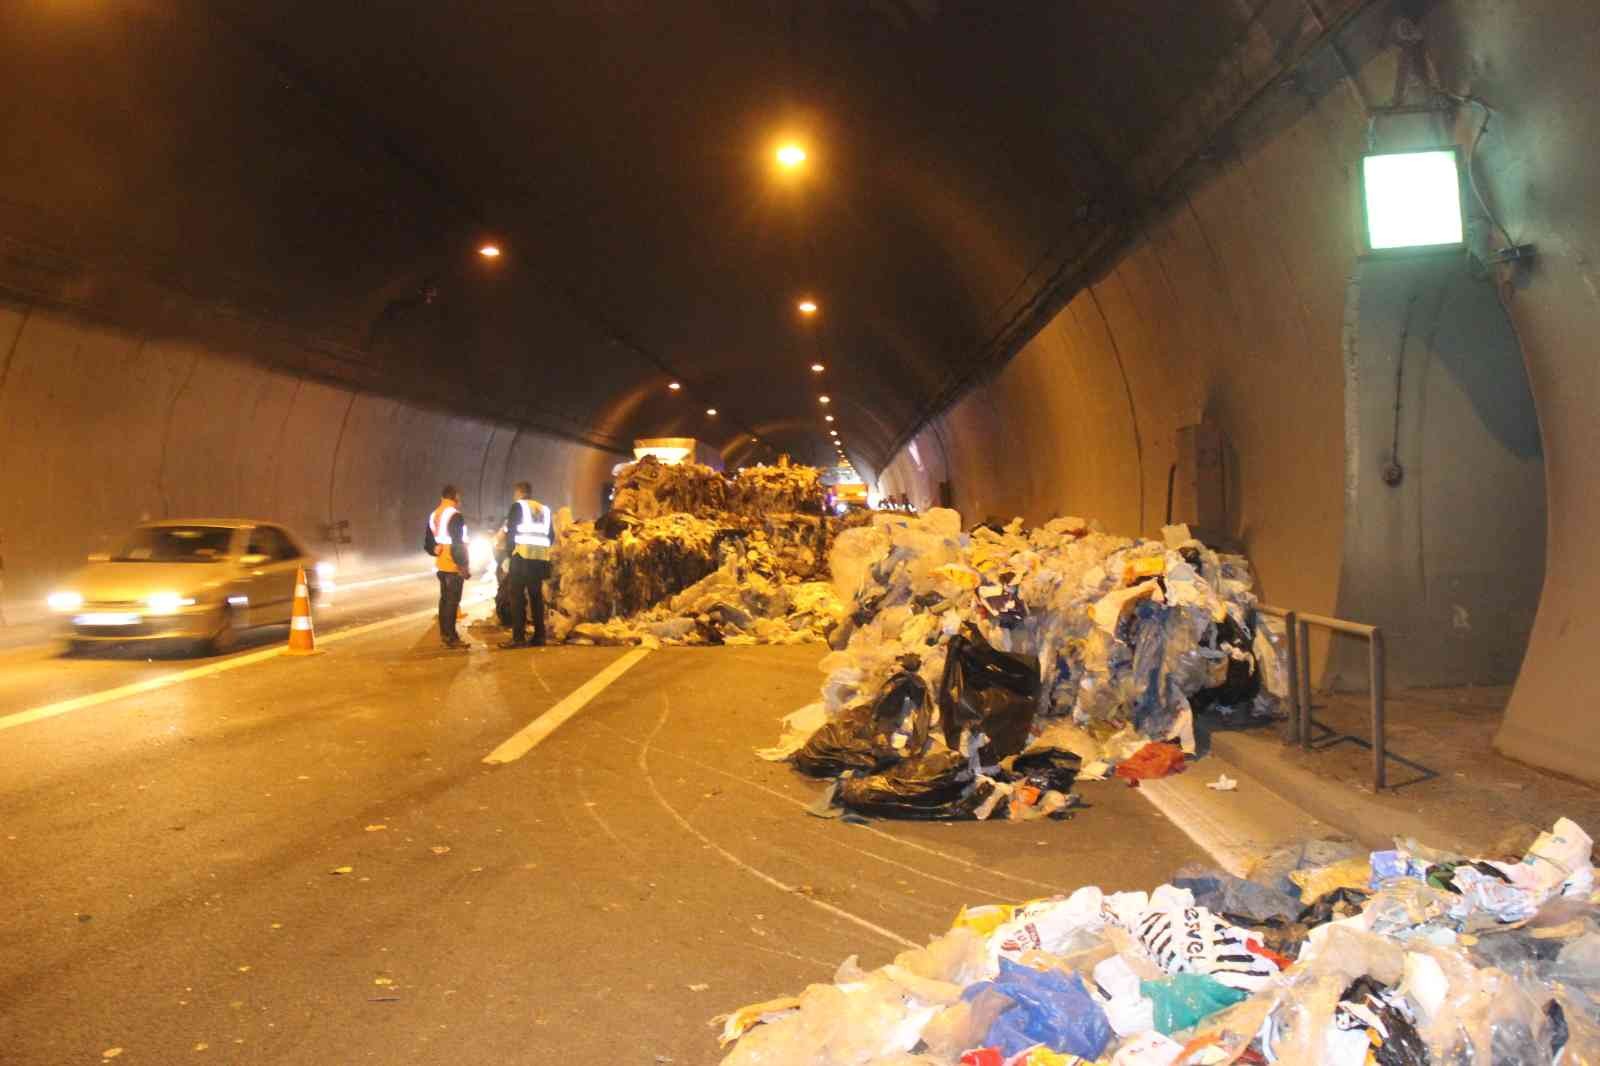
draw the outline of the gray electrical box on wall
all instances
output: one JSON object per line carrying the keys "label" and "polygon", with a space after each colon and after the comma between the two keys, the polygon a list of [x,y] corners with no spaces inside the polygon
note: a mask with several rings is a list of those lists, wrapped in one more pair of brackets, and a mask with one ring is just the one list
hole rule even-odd
{"label": "gray electrical box on wall", "polygon": [[1172,521],[1189,525],[1196,533],[1221,534],[1227,526],[1224,465],[1225,445],[1222,431],[1215,425],[1203,423],[1179,428],[1176,435],[1177,453],[1172,505]]}

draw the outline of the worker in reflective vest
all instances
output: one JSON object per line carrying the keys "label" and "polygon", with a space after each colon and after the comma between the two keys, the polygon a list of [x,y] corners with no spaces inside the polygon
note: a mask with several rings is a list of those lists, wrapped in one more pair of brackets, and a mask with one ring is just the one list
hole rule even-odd
{"label": "worker in reflective vest", "polygon": [[468,646],[457,634],[457,616],[465,582],[470,576],[467,534],[464,518],[460,512],[460,491],[452,484],[446,484],[441,491],[441,501],[429,516],[423,546],[425,552],[434,558],[440,588],[438,622],[441,639],[446,648],[463,649]]}
{"label": "worker in reflective vest", "polygon": [[[543,583],[549,578],[551,570],[550,556],[554,541],[553,521],[549,508],[531,498],[531,486],[525,481],[514,486],[514,499],[507,517],[506,527],[511,546],[509,573],[513,637],[500,645],[503,649],[544,645],[546,641]],[[527,620],[530,609],[533,617],[533,640],[527,640]]]}

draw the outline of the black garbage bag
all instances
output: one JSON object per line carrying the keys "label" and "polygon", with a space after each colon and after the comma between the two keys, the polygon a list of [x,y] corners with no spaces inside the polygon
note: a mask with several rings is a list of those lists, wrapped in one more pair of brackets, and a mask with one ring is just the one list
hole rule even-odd
{"label": "black garbage bag", "polygon": [[902,669],[887,680],[872,704],[850,709],[816,731],[792,759],[797,769],[811,776],[832,777],[850,770],[874,772],[907,757],[921,754],[926,749],[931,731],[932,708],[925,683],[910,669]]}
{"label": "black garbage bag", "polygon": [[[1241,659],[1229,656],[1225,678],[1221,684],[1200,690],[1189,700],[1194,713],[1200,713],[1214,708],[1233,708],[1247,706],[1260,691],[1261,678],[1253,657]],[[1254,635],[1238,624],[1230,617],[1226,617],[1216,627],[1216,648],[1226,651],[1231,647],[1245,653],[1252,653]]]}
{"label": "black garbage bag", "polygon": [[874,707],[864,705],[848,709],[816,731],[793,757],[793,764],[801,772],[813,777],[833,777],[851,770],[875,772],[895,760],[885,757],[872,741]]}
{"label": "black garbage bag", "polygon": [[1028,750],[1015,756],[1008,764],[1008,769],[1015,775],[1038,787],[1066,793],[1071,791],[1082,762],[1081,757],[1066,749],[1054,747],[1041,747]]}
{"label": "black garbage bag", "polygon": [[888,679],[873,706],[872,739],[875,748],[885,756],[907,757],[919,755],[926,749],[931,731],[931,704],[926,685],[916,673],[904,669]]}
{"label": "black garbage bag", "polygon": [[1311,929],[1328,922],[1352,916],[1360,912],[1369,898],[1370,893],[1346,885],[1326,893],[1302,909],[1297,918],[1298,922]]}
{"label": "black garbage bag", "polygon": [[967,759],[959,752],[942,749],[919,756],[902,760],[883,773],[840,779],[836,800],[848,809],[870,816],[918,819],[969,819],[992,790],[992,785],[978,781]]}
{"label": "black garbage bag", "polygon": [[[1370,976],[1363,975],[1351,983],[1340,996],[1340,1003],[1334,1014],[1334,1025],[1341,1030],[1357,1030],[1365,1034],[1371,1047],[1366,1059],[1382,1066],[1425,1066],[1429,1061],[1428,1049],[1416,1027],[1416,1018],[1409,1000],[1396,989],[1382,984]],[[1496,1055],[1495,1061],[1503,1061]]]}
{"label": "black garbage bag", "polygon": [[1037,665],[1026,658],[995,650],[971,624],[950,640],[937,700],[947,746],[959,751],[963,730],[984,733],[990,740],[979,752],[983,765],[996,765],[1001,758],[1021,752],[1027,743],[1041,686]]}

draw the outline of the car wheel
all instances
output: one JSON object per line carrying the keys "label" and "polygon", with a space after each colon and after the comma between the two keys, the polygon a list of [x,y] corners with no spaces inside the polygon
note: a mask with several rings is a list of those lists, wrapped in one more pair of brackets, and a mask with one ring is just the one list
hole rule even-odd
{"label": "car wheel", "polygon": [[221,609],[218,628],[206,644],[206,649],[212,654],[227,654],[236,648],[239,640],[239,628],[237,624],[236,611],[226,606]]}

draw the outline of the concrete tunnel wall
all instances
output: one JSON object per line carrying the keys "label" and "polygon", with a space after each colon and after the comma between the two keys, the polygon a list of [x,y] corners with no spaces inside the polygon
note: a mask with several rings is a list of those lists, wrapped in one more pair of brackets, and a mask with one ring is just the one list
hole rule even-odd
{"label": "concrete tunnel wall", "polygon": [[[1359,431],[1364,394],[1353,368],[1396,337],[1361,336],[1358,208],[1354,169],[1366,142],[1366,103],[1384,104],[1395,79],[1392,49],[1250,128],[1244,115],[1217,161],[1202,172],[1004,368],[966,393],[885,465],[878,487],[932,505],[945,478],[967,517],[1072,513],[1099,517],[1112,531],[1152,533],[1161,523],[1176,428],[1206,418],[1228,436],[1228,529],[1254,562],[1265,598],[1303,609],[1410,626],[1416,639],[1390,654],[1405,664],[1400,683],[1517,680],[1497,744],[1508,755],[1588,780],[1600,782],[1600,688],[1591,669],[1600,586],[1591,533],[1599,524],[1600,380],[1592,370],[1600,320],[1600,187],[1600,118],[1591,104],[1599,83],[1600,17],[1589,3],[1562,2],[1531,11],[1486,0],[1424,4],[1423,32],[1444,86],[1486,98],[1498,111],[1477,155],[1477,181],[1514,239],[1540,247],[1534,265],[1466,288],[1470,315],[1487,328],[1467,365],[1513,386],[1497,406],[1463,376],[1425,387],[1445,401],[1403,408],[1402,439],[1419,442],[1407,465],[1448,494],[1413,500],[1418,512],[1392,538],[1374,534],[1374,524],[1394,519],[1371,495],[1375,451]],[[1537,414],[1535,448],[1504,353],[1518,343]],[[1450,637],[1451,580],[1475,587],[1471,631]],[[1425,581],[1402,606],[1383,575],[1431,570],[1440,576],[1434,605]],[[1468,146],[1482,115],[1465,107],[1439,139]],[[1480,209],[1469,203],[1471,238],[1481,248],[1490,242]],[[1427,529],[1455,534],[1428,542]]]}
{"label": "concrete tunnel wall", "polygon": [[[590,447],[477,419],[427,410],[404,402],[261,367],[240,356],[188,342],[152,339],[26,304],[0,303],[0,497],[7,501],[0,551],[5,559],[4,607],[13,621],[37,615],[41,598],[91,552],[110,550],[131,525],[143,519],[185,516],[253,516],[282,522],[300,534],[314,553],[338,560],[345,573],[400,563],[427,566],[420,547],[424,521],[447,480],[463,488],[463,510],[486,524],[503,516],[514,481],[529,480],[537,498],[591,517],[597,508],[600,484],[618,457]],[[349,545],[328,542],[324,527],[348,519]]]}

